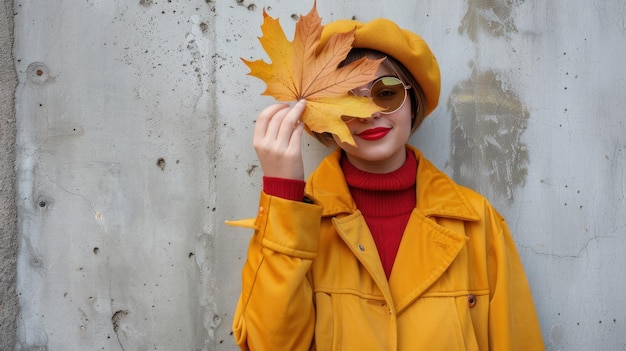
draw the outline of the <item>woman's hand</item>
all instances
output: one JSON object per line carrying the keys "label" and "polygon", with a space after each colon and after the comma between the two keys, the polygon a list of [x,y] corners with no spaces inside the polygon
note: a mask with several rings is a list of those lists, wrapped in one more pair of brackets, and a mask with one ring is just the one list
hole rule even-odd
{"label": "woman's hand", "polygon": [[289,179],[304,180],[304,171],[301,141],[304,128],[304,124],[299,120],[305,108],[305,101],[301,100],[291,107],[285,104],[275,104],[268,107],[259,114],[254,131],[253,144],[262,168],[264,176]]}

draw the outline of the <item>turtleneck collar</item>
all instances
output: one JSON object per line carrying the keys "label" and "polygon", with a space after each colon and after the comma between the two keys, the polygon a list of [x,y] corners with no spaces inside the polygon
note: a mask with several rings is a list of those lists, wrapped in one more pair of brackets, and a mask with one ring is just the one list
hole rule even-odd
{"label": "turtleneck collar", "polygon": [[406,160],[402,167],[390,173],[380,174],[366,172],[358,169],[349,162],[346,157],[342,157],[341,166],[351,193],[358,207],[365,216],[372,216],[381,217],[394,216],[412,211],[416,204],[415,193],[417,162],[413,154],[408,149]]}
{"label": "turtleneck collar", "polygon": [[416,180],[417,162],[413,154],[407,150],[405,163],[398,169],[389,173],[380,174],[367,172],[360,170],[351,164],[346,157],[342,157],[341,164],[347,183],[350,187],[373,191],[393,191],[404,190],[415,185]]}

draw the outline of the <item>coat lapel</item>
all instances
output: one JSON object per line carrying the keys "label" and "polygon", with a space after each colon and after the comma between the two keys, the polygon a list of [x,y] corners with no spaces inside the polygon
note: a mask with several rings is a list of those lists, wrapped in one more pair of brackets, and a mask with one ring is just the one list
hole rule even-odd
{"label": "coat lapel", "polygon": [[466,243],[465,234],[453,232],[437,224],[414,209],[402,239],[389,282],[390,289],[396,310],[399,313],[425,292],[433,283],[437,281],[453,262]]}
{"label": "coat lapel", "polygon": [[358,211],[348,216],[341,218],[334,218],[333,223],[339,235],[369,274],[388,301],[393,301],[391,295],[384,270],[381,263],[375,243],[364,219],[360,211]]}
{"label": "coat lapel", "polygon": [[401,242],[391,275],[389,283],[395,306],[399,313],[419,297],[443,275],[466,244],[467,239],[461,225],[460,230],[454,231],[437,223],[437,218],[444,218],[457,219],[461,221],[476,221],[480,218],[457,184],[423,157],[419,151],[413,149],[418,162],[416,194],[417,206],[412,213]]}

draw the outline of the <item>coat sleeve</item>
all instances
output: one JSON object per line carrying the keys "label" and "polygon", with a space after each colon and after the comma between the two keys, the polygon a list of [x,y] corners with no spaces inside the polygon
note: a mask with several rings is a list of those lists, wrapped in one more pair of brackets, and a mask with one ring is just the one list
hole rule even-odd
{"label": "coat sleeve", "polygon": [[522,263],[507,225],[500,215],[492,210],[491,217],[492,240],[488,255],[489,265],[490,304],[489,313],[489,350],[510,350],[529,351],[544,350],[541,332],[529,285],[523,268]]}
{"label": "coat sleeve", "polygon": [[248,249],[247,259],[242,271],[242,289],[234,315],[233,330],[236,342],[242,350],[308,350],[313,342],[315,322],[314,298],[311,283],[307,278],[312,261],[316,257],[321,217],[321,206],[283,199],[262,193],[258,215],[254,223],[255,230]]}

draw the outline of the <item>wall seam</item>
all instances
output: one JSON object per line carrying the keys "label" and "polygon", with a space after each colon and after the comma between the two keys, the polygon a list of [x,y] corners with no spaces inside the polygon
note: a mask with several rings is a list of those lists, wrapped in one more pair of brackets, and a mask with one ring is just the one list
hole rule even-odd
{"label": "wall seam", "polygon": [[0,74],[3,78],[0,84],[0,117],[2,121],[0,125],[0,281],[0,350],[10,350],[15,348],[17,317],[19,313],[19,304],[16,290],[17,270],[17,256],[18,248],[16,196],[15,153],[16,134],[15,91],[17,84],[17,79],[13,56],[13,47],[14,41],[13,0],[4,0],[2,4],[2,11],[0,19],[0,46],[3,50],[0,54]]}

